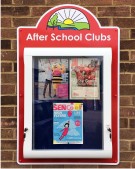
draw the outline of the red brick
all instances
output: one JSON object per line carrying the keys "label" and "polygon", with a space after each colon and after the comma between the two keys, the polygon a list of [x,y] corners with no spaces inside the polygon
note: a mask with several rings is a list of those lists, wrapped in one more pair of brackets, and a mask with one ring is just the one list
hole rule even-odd
{"label": "red brick", "polygon": [[6,39],[12,38],[16,38],[16,29],[2,29],[1,32],[1,37],[4,38],[8,38]]}
{"label": "red brick", "polygon": [[17,103],[17,96],[1,96],[1,105],[16,105]]}
{"label": "red brick", "polygon": [[1,12],[3,17],[4,16],[25,16],[30,14],[30,10],[29,7],[2,7]]}
{"label": "red brick", "polygon": [[17,119],[15,118],[2,118],[1,121],[1,127],[4,128],[16,128],[17,126]]}
{"label": "red brick", "polygon": [[17,81],[17,76],[14,72],[14,74],[2,74],[1,77],[1,83],[16,83]]}
{"label": "red brick", "polygon": [[135,119],[131,119],[129,120],[130,124],[130,128],[135,128]]}
{"label": "red brick", "polygon": [[1,54],[1,60],[4,61],[16,61],[17,57],[17,55],[16,51],[2,51]]}
{"label": "red brick", "polygon": [[2,95],[5,94],[9,94],[7,95],[11,94],[15,94],[16,93],[15,89],[15,85],[1,85],[1,93]]}
{"label": "red brick", "polygon": [[133,106],[135,106],[135,97],[133,97],[132,100]]}
{"label": "red brick", "polygon": [[130,85],[126,86],[121,86],[120,89],[120,94],[123,95],[134,95],[135,87],[135,85],[132,86]]}
{"label": "red brick", "polygon": [[[124,168],[126,169],[130,168],[131,164],[130,166],[130,162],[125,162],[121,161],[123,162],[119,161],[121,162],[117,165],[101,165],[97,167],[102,168],[109,168],[107,169],[112,168],[118,168],[116,169],[120,168]],[[95,168],[94,166],[93,168]]]}
{"label": "red brick", "polygon": [[129,29],[120,29],[120,38],[123,39],[129,39],[130,35],[130,33]]}
{"label": "red brick", "polygon": [[121,129],[120,132],[120,137],[121,139],[134,140],[135,138],[135,129]]}
{"label": "red brick", "polygon": [[97,15],[96,8],[97,7],[84,7],[87,9],[96,16]]}
{"label": "red brick", "polygon": [[135,1],[133,0],[113,0],[113,4],[116,5],[135,5]]}
{"label": "red brick", "polygon": [[13,152],[9,151],[2,151],[1,154],[1,160],[4,161],[6,160],[7,161],[13,160]]}
{"label": "red brick", "polygon": [[4,139],[13,139],[13,129],[1,129],[1,138]]}
{"label": "red brick", "polygon": [[135,168],[135,162],[132,163],[132,168]]}
{"label": "red brick", "polygon": [[21,0],[22,1],[18,0],[12,0],[13,5],[22,5],[23,3],[23,1]]}
{"label": "red brick", "polygon": [[130,142],[128,141],[120,141],[120,151],[129,151],[130,149]]}
{"label": "red brick", "polygon": [[12,63],[1,63],[1,71],[4,72],[11,72],[12,70]]}
{"label": "red brick", "polygon": [[123,117],[135,117],[135,108],[131,107],[129,108],[120,108],[120,116]]}
{"label": "red brick", "polygon": [[101,26],[111,26],[112,24],[111,22],[111,18],[98,18],[99,22],[100,22]]}
{"label": "red brick", "polygon": [[18,169],[22,168],[26,168],[24,169],[31,168],[31,165],[20,165],[16,163],[18,162],[7,162],[9,163],[5,162],[2,162],[1,165],[2,168],[10,168],[14,169],[15,168],[20,168]]}
{"label": "red brick", "polygon": [[4,150],[16,150],[17,146],[17,141],[15,140],[2,140],[1,143],[1,148],[2,152]]}
{"label": "red brick", "polygon": [[135,29],[131,29],[131,38],[134,39],[135,37]]}
{"label": "red brick", "polygon": [[135,62],[135,51],[131,51],[130,61],[131,61]]}
{"label": "red brick", "polygon": [[[50,166],[44,165],[32,165],[32,168],[37,168],[35,169],[44,168],[49,168],[53,169],[54,168],[59,168],[57,169],[62,168],[63,168],[63,169],[67,167],[68,168],[71,168],[70,165],[65,165],[67,166],[61,165],[48,165]],[[68,166],[69,166],[70,167],[68,167]]]}
{"label": "red brick", "polygon": [[11,41],[9,40],[2,40],[1,43],[1,49],[11,49]]}
{"label": "red brick", "polygon": [[120,17],[123,16],[127,17],[130,16],[130,7],[99,7],[98,10],[98,15],[99,17],[112,16],[110,17],[116,16]]}
{"label": "red brick", "polygon": [[132,78],[132,83],[135,84],[135,75],[133,75]]}
{"label": "red brick", "polygon": [[45,4],[45,0],[38,0],[34,1],[28,0],[23,0],[22,3],[23,1],[23,5],[44,5]]}
{"label": "red brick", "polygon": [[11,18],[1,18],[1,26],[2,28],[5,27],[9,27],[7,28],[11,27]]}
{"label": "red brick", "polygon": [[120,71],[123,72],[135,72],[135,63],[120,63]]}
{"label": "red brick", "polygon": [[128,126],[128,119],[126,118],[121,118],[120,121],[120,128],[127,128]]}
{"label": "red brick", "polygon": [[15,113],[14,113],[16,117],[17,115],[17,107],[15,107]]}
{"label": "red brick", "polygon": [[17,151],[14,151],[13,154],[13,160],[16,161],[17,159]]}
{"label": "red brick", "polygon": [[120,60],[123,61],[129,60],[129,52],[127,51],[120,51]]}
{"label": "red brick", "polygon": [[104,5],[105,6],[112,5],[112,0],[99,0],[101,1],[97,0],[92,1],[84,0],[79,3],[83,6],[93,6],[91,5],[97,6],[101,6],[99,5],[103,6]]}
{"label": "red brick", "polygon": [[17,72],[17,63],[14,63],[14,72]]}
{"label": "red brick", "polygon": [[36,25],[38,20],[40,19],[38,18],[13,18],[13,23],[14,27],[25,26],[35,26]]}
{"label": "red brick", "polygon": [[2,0],[1,3],[3,5],[11,5],[12,4],[12,0]]}
{"label": "red brick", "polygon": [[13,116],[14,114],[14,107],[1,107],[1,114],[2,118],[4,116]]}
{"label": "red brick", "polygon": [[[98,165],[81,165],[75,164],[77,165],[64,165],[64,168],[69,168],[67,169],[74,168],[79,168],[77,169],[82,168],[80,169],[85,168],[92,168],[93,169],[98,168]],[[58,168],[59,168],[59,167],[58,166]]]}
{"label": "red brick", "polygon": [[131,16],[135,16],[135,7],[131,7]]}
{"label": "red brick", "polygon": [[134,141],[132,142],[131,143],[131,150],[135,150],[135,141]]}
{"label": "red brick", "polygon": [[134,51],[135,41],[135,40],[124,40],[126,41],[121,41],[121,49],[133,49]]}
{"label": "red brick", "polygon": [[131,97],[120,97],[120,106],[127,106],[132,105]]}
{"label": "red brick", "polygon": [[131,75],[129,74],[120,74],[120,84],[131,84]]}
{"label": "red brick", "polygon": [[49,7],[32,7],[31,12],[31,16],[41,16],[51,8]]}
{"label": "red brick", "polygon": [[[52,6],[61,5],[62,3],[62,1],[60,0],[46,0],[46,5],[48,6]],[[70,4],[71,2],[71,0],[64,0],[64,4]]]}
{"label": "red brick", "polygon": [[134,161],[135,157],[135,152],[122,152],[121,151],[120,156],[121,161]]}
{"label": "red brick", "polygon": [[17,139],[17,129],[14,129],[13,132],[13,139]]}
{"label": "red brick", "polygon": [[13,50],[17,50],[17,41],[16,40],[12,40],[11,43],[11,47]]}
{"label": "red brick", "polygon": [[71,2],[71,4],[80,5],[80,0],[71,0],[70,4]]}
{"label": "red brick", "polygon": [[122,28],[134,28],[135,26],[135,18],[114,18],[113,21],[114,26],[118,26]]}

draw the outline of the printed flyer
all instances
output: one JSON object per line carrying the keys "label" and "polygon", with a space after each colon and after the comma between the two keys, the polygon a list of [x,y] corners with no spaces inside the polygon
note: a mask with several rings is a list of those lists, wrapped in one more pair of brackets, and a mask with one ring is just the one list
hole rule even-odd
{"label": "printed flyer", "polygon": [[70,99],[92,99],[90,100],[100,99],[100,86],[99,73],[100,63],[99,59],[95,58],[74,58],[70,60]]}
{"label": "printed flyer", "polygon": [[68,99],[68,59],[56,58],[45,58],[43,59],[39,59],[38,62],[38,72],[39,70],[38,77],[38,96],[39,100],[48,100],[64,99]]}
{"label": "printed flyer", "polygon": [[53,144],[83,144],[83,103],[54,103],[53,106]]}

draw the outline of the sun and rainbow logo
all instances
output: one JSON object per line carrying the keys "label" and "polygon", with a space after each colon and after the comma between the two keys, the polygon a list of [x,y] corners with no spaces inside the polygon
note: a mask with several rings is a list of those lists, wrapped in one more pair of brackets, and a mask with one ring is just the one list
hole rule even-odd
{"label": "sun and rainbow logo", "polygon": [[89,30],[90,28],[90,24],[89,24],[87,19],[85,15],[80,11],[75,9],[69,8],[65,8],[67,9],[61,9],[55,12],[50,18],[47,25],[47,28],[49,28],[61,30],[70,30],[68,29],[75,30]]}

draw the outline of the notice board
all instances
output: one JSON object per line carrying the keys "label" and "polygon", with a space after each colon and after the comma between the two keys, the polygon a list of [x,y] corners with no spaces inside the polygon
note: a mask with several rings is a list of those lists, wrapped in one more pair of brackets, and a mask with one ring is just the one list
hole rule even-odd
{"label": "notice board", "polygon": [[78,163],[85,164],[118,164],[119,160],[119,90],[118,86],[119,82],[119,28],[115,27],[101,27],[96,17],[88,10],[79,6],[70,5],[62,5],[52,8],[41,17],[35,27],[19,27],[18,30],[18,102],[18,154],[17,156],[19,164],[74,164]]}

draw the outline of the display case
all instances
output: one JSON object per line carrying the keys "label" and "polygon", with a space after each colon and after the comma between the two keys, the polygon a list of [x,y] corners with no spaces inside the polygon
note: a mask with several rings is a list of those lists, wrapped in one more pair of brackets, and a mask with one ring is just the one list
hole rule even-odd
{"label": "display case", "polygon": [[111,48],[99,48],[101,49],[93,48],[25,48],[24,51],[25,79],[24,104],[24,126],[27,130],[27,131],[24,143],[24,157],[27,158],[95,158],[112,158],[112,143],[108,129],[111,125],[111,73],[112,53]]}
{"label": "display case", "polygon": [[119,28],[115,27],[102,27],[95,16],[88,10],[79,6],[67,4],[58,6],[51,9],[42,16],[35,27],[19,27],[17,32],[18,76],[18,96],[17,117],[18,121],[17,138],[17,160],[19,164],[78,164],[100,164],[117,165],[119,162],[119,38]]}

